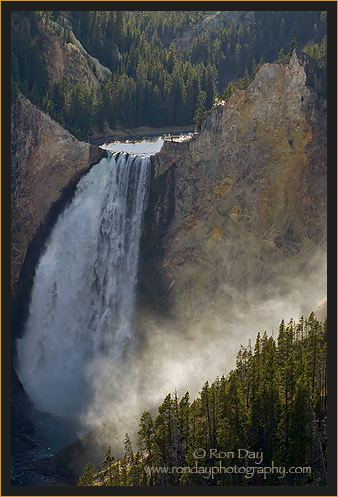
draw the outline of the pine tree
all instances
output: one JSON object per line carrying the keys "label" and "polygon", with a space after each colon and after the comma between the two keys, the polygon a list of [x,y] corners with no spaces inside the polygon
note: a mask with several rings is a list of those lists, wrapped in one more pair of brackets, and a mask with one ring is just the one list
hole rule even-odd
{"label": "pine tree", "polygon": [[84,469],[83,473],[82,474],[79,478],[77,485],[80,486],[93,486],[94,484],[94,474],[93,465],[89,462]]}
{"label": "pine tree", "polygon": [[109,446],[106,452],[103,463],[102,464],[102,477],[104,481],[106,481],[108,486],[112,486],[113,484],[113,471],[112,469],[114,460],[115,460],[111,452],[111,447]]}
{"label": "pine tree", "polygon": [[280,390],[281,412],[279,423],[278,434],[280,450],[283,457],[287,454],[289,445],[289,436],[290,414],[291,404],[293,400],[295,385],[295,367],[293,350],[294,346],[294,325],[292,319],[286,327],[283,319],[279,327],[279,332],[277,340],[278,346],[278,355],[277,353],[280,376]]}
{"label": "pine tree", "polygon": [[155,425],[155,435],[157,446],[158,446],[161,458],[164,464],[171,466],[173,461],[172,454],[173,420],[173,402],[171,398],[171,394],[168,394],[159,408],[159,413],[155,420],[154,427]]}
{"label": "pine tree", "polygon": [[193,119],[196,124],[197,131],[201,129],[202,122],[204,121],[206,114],[206,100],[207,96],[205,91],[201,90],[197,98],[196,111]]}
{"label": "pine tree", "polygon": [[190,401],[189,392],[186,392],[182,398],[179,403],[179,430],[181,434],[181,448],[184,455],[185,455],[188,449],[189,445],[190,432],[189,425],[189,415]]}
{"label": "pine tree", "polygon": [[[140,421],[140,428],[138,432],[138,445],[145,462],[145,465],[150,468],[156,465],[157,461],[157,445],[155,439],[155,429],[153,420],[151,414],[146,411],[142,415]],[[149,479],[149,484],[154,485],[156,480],[153,474],[151,472]]]}
{"label": "pine tree", "polygon": [[297,41],[295,37],[293,37],[290,42],[288,55],[292,55],[293,51],[298,48],[298,46]]}
{"label": "pine tree", "polygon": [[281,47],[279,52],[278,55],[278,61],[281,61],[285,59],[284,49],[285,48]]}
{"label": "pine tree", "polygon": [[287,463],[295,467],[304,465],[304,462],[307,460],[311,453],[312,432],[313,418],[313,413],[310,402],[310,387],[306,376],[304,373],[297,381],[295,394],[295,398],[292,404],[290,411],[289,438],[289,443],[287,459]]}

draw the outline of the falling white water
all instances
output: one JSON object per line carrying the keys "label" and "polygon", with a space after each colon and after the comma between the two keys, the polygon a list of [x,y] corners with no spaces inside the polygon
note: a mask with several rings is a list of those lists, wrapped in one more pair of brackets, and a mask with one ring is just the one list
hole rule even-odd
{"label": "falling white water", "polygon": [[78,184],[75,196],[71,204],[58,219],[36,270],[29,313],[24,335],[17,343],[18,363],[17,372],[24,387],[37,407],[42,410],[64,415],[79,415],[94,394],[95,364],[99,361],[112,365],[121,361],[126,349],[133,343],[133,314],[138,266],[138,257],[143,215],[147,198],[150,164],[150,158],[121,154],[115,154],[97,164]]}

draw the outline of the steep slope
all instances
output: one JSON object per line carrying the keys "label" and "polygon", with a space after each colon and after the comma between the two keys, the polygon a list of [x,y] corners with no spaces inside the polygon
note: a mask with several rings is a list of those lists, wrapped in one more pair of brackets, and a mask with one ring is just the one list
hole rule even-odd
{"label": "steep slope", "polygon": [[174,39],[173,42],[178,50],[183,50],[191,45],[195,37],[203,33],[203,31],[207,31],[211,26],[215,26],[216,30],[223,26],[229,27],[232,21],[239,23],[246,27],[249,23],[250,19],[253,15],[253,11],[216,11],[214,12],[206,13],[199,23],[196,24],[189,28],[186,28],[181,35]]}
{"label": "steep slope", "polygon": [[65,16],[60,15],[57,22],[49,17],[41,16],[40,21],[40,25],[42,33],[45,37],[46,49],[48,64],[49,75],[52,83],[61,81],[63,77],[67,78],[70,85],[74,86],[79,83],[86,88],[91,89],[100,90],[102,86],[112,75],[111,71],[88,53],[73,33],[72,26]]}
{"label": "steep slope", "polygon": [[290,291],[292,278],[300,274],[310,276],[322,268],[322,291],[325,278],[326,201],[326,101],[318,97],[320,82],[312,59],[295,51],[287,64],[265,64],[247,90],[237,91],[225,105],[219,107],[211,114],[197,138],[185,143],[167,143],[153,159],[154,175],[147,218],[148,222],[143,251],[144,262],[140,288],[152,306],[186,318],[205,315],[206,311],[226,313],[232,301],[251,292],[262,299]]}
{"label": "steep slope", "polygon": [[[71,89],[78,84],[89,90],[100,91],[105,83],[112,75],[111,71],[85,50],[74,34],[71,23],[64,12],[60,12],[56,21],[50,11],[36,11],[28,13],[19,11],[12,14],[12,49],[17,58],[18,68],[21,78],[28,78],[27,82],[30,88],[35,80],[39,83],[39,76],[30,74],[28,64],[36,64],[36,59],[41,58],[42,65],[45,65],[48,73],[48,85],[51,90],[54,84],[62,82],[64,77]],[[53,94],[50,90],[49,97]]]}

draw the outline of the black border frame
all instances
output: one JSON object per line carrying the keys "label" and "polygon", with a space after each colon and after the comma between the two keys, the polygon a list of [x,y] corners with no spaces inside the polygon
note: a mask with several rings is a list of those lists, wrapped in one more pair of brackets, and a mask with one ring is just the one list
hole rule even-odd
{"label": "black border frame", "polygon": [[[1,421],[2,437],[2,453],[1,470],[2,476],[1,495],[11,496],[20,495],[49,495],[53,496],[64,495],[166,495],[216,495],[262,495],[337,496],[336,470],[337,466],[337,397],[332,394],[337,392],[337,339],[335,331],[337,327],[336,315],[337,291],[336,267],[337,257],[337,200],[337,151],[335,146],[337,133],[337,104],[336,100],[337,78],[336,62],[337,58],[337,1],[324,1],[200,1],[196,2],[164,1],[159,3],[152,1],[81,1],[1,1],[2,87],[2,149],[1,153],[2,165],[1,203],[2,209],[2,330],[1,341],[2,379],[1,387],[2,413]],[[11,183],[10,160],[10,123],[11,119],[10,104],[10,17],[12,11],[23,10],[39,10],[43,4],[50,10],[128,10],[128,6],[134,10],[189,10],[199,10],[204,7],[209,10],[326,10],[328,14],[328,97],[329,101],[328,112],[329,173],[328,188],[328,287],[330,291],[328,298],[328,339],[328,388],[330,393],[328,401],[328,431],[329,435],[328,454],[328,477],[327,484],[321,487],[301,486],[262,486],[243,487],[239,486],[219,487],[196,486],[192,487],[97,487],[84,487],[62,486],[12,486],[10,482],[10,438],[11,418],[10,395],[11,378],[10,287],[10,199]]]}

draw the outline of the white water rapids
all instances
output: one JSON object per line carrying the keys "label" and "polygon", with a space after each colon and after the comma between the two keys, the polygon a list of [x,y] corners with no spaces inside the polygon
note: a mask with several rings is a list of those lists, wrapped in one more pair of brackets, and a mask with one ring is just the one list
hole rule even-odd
{"label": "white water rapids", "polygon": [[105,362],[108,366],[120,361],[133,340],[133,314],[138,268],[138,260],[143,214],[147,200],[150,169],[150,158],[123,154],[115,154],[97,164],[79,182],[73,201],[58,219],[36,270],[28,319],[23,337],[17,341],[18,366],[17,373],[26,391],[39,409],[67,416],[78,415],[94,393],[95,367],[96,362]]}

